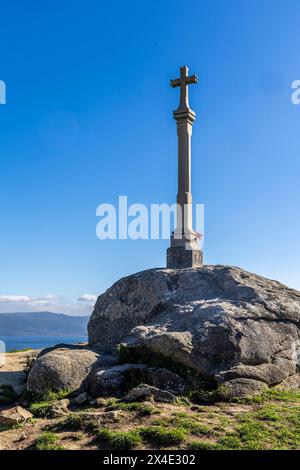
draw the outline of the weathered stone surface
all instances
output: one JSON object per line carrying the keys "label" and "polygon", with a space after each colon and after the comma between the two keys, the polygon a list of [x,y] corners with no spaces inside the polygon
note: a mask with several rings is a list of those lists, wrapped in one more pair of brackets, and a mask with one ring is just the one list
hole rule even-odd
{"label": "weathered stone surface", "polygon": [[65,390],[72,392],[80,392],[84,391],[86,380],[93,367],[101,360],[100,355],[91,350],[79,347],[65,347],[61,348],[53,349],[46,353],[43,353],[38,357],[29,373],[27,384],[27,389],[38,394],[42,394],[50,390],[56,391]]}
{"label": "weathered stone surface", "polygon": [[69,413],[69,411],[68,407],[70,403],[71,402],[67,399],[61,399],[63,400],[58,400],[58,401],[54,403],[49,414],[51,418],[59,418],[64,416]]}
{"label": "weathered stone surface", "polygon": [[124,413],[120,410],[113,410],[111,411],[97,412],[89,411],[81,413],[81,415],[84,419],[88,421],[89,420],[94,422],[98,422],[99,424],[104,425],[107,423],[115,422],[119,421],[122,417]]}
{"label": "weathered stone surface", "polygon": [[164,390],[166,390],[174,394],[182,394],[186,387],[186,380],[185,380],[177,374],[171,371],[164,368],[156,368],[152,367],[148,369],[146,375],[146,380],[147,384],[153,385],[155,387]]}
{"label": "weathered stone surface", "polygon": [[111,367],[107,369],[99,369],[91,374],[88,387],[89,393],[94,397],[108,396],[113,395],[120,396],[125,391],[139,383],[141,383],[143,378],[144,378],[147,366],[143,364],[124,364]]}
{"label": "weathered stone surface", "polygon": [[234,379],[226,382],[226,386],[224,398],[243,397],[252,396],[260,394],[267,389],[267,384],[261,381],[252,379],[244,378],[237,378],[239,379]]}
{"label": "weathered stone surface", "polygon": [[136,387],[129,391],[124,400],[128,402],[133,402],[143,400],[148,400],[152,398],[156,401],[159,402],[172,403],[176,402],[176,396],[166,390],[162,390],[152,386],[146,384],[142,384]]}
{"label": "weathered stone surface", "polygon": [[284,379],[281,383],[276,386],[276,388],[294,391],[298,389],[300,389],[300,374],[298,373]]}
{"label": "weathered stone surface", "polygon": [[177,366],[193,370],[202,377],[218,384],[227,384],[241,395],[245,391],[260,388],[264,385],[273,386],[283,381],[297,372],[300,362],[300,293],[286,287],[279,283],[247,272],[238,268],[222,266],[204,266],[206,267],[177,270],[163,269],[153,269],[124,278],[119,281],[98,298],[88,326],[90,344],[101,352],[113,352],[118,343],[122,343],[130,358],[142,361],[154,360],[156,356],[171,361]]}
{"label": "weathered stone surface", "polygon": [[32,414],[21,406],[15,406],[15,407],[4,410],[0,412],[0,425],[14,425],[25,421],[31,418],[32,418]]}

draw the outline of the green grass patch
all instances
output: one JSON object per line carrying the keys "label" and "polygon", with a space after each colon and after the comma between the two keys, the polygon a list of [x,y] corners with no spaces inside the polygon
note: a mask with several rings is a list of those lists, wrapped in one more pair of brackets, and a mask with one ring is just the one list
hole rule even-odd
{"label": "green grass patch", "polygon": [[189,417],[183,413],[179,413],[181,414],[176,414],[170,418],[165,419],[165,418],[155,420],[153,423],[154,425],[164,427],[169,427],[171,426],[175,428],[180,428],[189,433],[198,436],[209,435],[213,434],[212,429],[207,426],[200,423],[194,418]]}
{"label": "green grass patch", "polygon": [[62,390],[57,392],[53,391],[50,390],[42,394],[38,394],[26,390],[23,394],[21,398],[23,402],[25,401],[30,404],[37,403],[54,402],[61,399],[67,398],[71,395],[69,390]]}
{"label": "green grass patch", "polygon": [[184,442],[186,437],[186,431],[180,428],[176,429],[167,429],[162,426],[155,426],[151,427],[140,428],[139,432],[143,439],[159,446],[160,447],[165,447],[171,445],[176,445],[180,444]]}
{"label": "green grass patch", "polygon": [[98,430],[98,438],[100,442],[104,442],[108,444],[111,448],[116,449],[122,450],[131,449],[135,447],[141,443],[141,438],[138,432],[132,431],[112,431],[106,428]]}
{"label": "green grass patch", "polygon": [[222,450],[222,446],[218,445],[220,444],[213,443],[206,441],[191,441],[186,445],[186,449],[189,450],[201,451],[218,450]]}
{"label": "green grass patch", "polygon": [[94,433],[98,431],[99,427],[99,422],[97,419],[89,418],[87,419],[84,413],[80,412],[73,412],[67,415],[67,416],[57,423],[47,428],[57,432],[66,431],[64,430],[71,431],[83,431],[89,433]]}
{"label": "green grass patch", "polygon": [[58,400],[63,399],[70,395],[70,393],[67,389],[59,392],[54,392],[50,391],[42,395],[30,394],[27,400],[30,404],[29,409],[33,416],[37,418],[50,418],[52,413],[53,406]]}
{"label": "green grass patch", "polygon": [[255,413],[255,417],[263,421],[269,421],[273,422],[281,420],[280,419],[280,415],[275,411],[274,407],[265,407]]}
{"label": "green grass patch", "polygon": [[132,411],[136,412],[140,416],[148,416],[159,413],[158,409],[152,405],[147,404],[140,402],[136,402],[128,403],[120,401],[117,401],[112,404],[105,409],[110,410],[117,410]]}
{"label": "green grass patch", "polygon": [[58,430],[68,430],[75,431],[82,430],[85,426],[86,421],[81,413],[70,413],[69,415],[57,424],[56,423],[55,429]]}
{"label": "green grass patch", "polygon": [[291,403],[300,401],[300,391],[283,390],[276,388],[272,388],[264,391],[259,395],[253,396],[252,397],[236,398],[232,399],[232,402],[249,405],[256,404],[262,404],[270,402],[280,402]]}
{"label": "green grass patch", "polygon": [[241,450],[243,446],[240,439],[236,434],[232,433],[228,433],[228,434],[224,436],[218,440],[218,445],[220,449],[225,450]]}
{"label": "green grass patch", "polygon": [[64,448],[59,442],[59,441],[58,437],[54,434],[50,432],[43,432],[38,438],[35,443],[35,449],[38,450],[46,450],[50,451],[57,450],[64,450]]}
{"label": "green grass patch", "polygon": [[8,430],[17,429],[21,429],[23,427],[24,423],[18,423],[16,424],[0,424],[0,432],[3,432]]}
{"label": "green grass patch", "polygon": [[47,418],[51,417],[51,415],[53,407],[53,403],[49,402],[40,402],[38,403],[34,403],[30,405],[29,409],[35,418]]}
{"label": "green grass patch", "polygon": [[221,401],[229,401],[229,393],[226,387],[222,385],[214,388],[203,387],[196,390],[191,390],[187,392],[187,396],[193,403],[200,404],[214,404]]}

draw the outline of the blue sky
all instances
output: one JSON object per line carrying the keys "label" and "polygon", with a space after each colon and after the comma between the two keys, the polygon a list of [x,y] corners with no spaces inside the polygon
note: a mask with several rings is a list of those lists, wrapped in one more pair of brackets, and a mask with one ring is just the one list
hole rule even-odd
{"label": "blue sky", "polygon": [[0,276],[0,311],[49,309],[71,313],[90,313],[93,299],[122,276],[151,267],[164,266],[167,241],[101,241],[96,238],[96,206],[101,203],[117,203],[119,195],[127,195],[129,203],[175,203],[177,187],[176,166],[177,136],[171,111],[178,106],[179,92],[169,87],[169,79],[177,77],[179,65],[187,64],[201,81],[190,90],[190,102],[197,115],[193,131],[193,202],[205,203],[205,237],[204,254],[206,263],[236,265],[300,289],[299,214],[300,159],[299,155],[300,107],[291,103],[291,83],[300,78],[299,31],[300,4],[298,0],[219,0],[209,1],[191,0],[185,4],[177,0],[111,2],[66,0],[23,1],[1,2],[1,49],[0,78],[7,84],[7,105],[0,105],[0,199],[1,221]]}

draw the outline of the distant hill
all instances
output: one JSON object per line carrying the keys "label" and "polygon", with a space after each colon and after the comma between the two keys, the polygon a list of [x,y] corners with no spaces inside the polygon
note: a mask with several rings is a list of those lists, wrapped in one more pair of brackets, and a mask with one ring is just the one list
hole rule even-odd
{"label": "distant hill", "polygon": [[86,335],[89,316],[72,316],[44,311],[45,312],[41,312],[0,313],[0,336],[82,336]]}

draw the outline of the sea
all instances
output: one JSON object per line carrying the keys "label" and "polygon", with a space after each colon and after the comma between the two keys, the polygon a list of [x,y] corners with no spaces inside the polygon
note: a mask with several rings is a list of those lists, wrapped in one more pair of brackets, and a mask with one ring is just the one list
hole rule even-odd
{"label": "sea", "polygon": [[60,343],[71,344],[82,343],[82,342],[86,343],[88,340],[88,336],[18,336],[0,336],[0,341],[3,341],[1,348],[3,352],[3,345],[7,353],[13,350],[21,350],[29,348],[36,349],[41,349],[51,347],[55,345]]}

